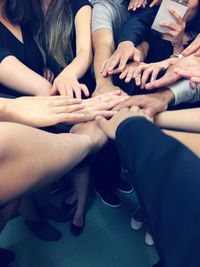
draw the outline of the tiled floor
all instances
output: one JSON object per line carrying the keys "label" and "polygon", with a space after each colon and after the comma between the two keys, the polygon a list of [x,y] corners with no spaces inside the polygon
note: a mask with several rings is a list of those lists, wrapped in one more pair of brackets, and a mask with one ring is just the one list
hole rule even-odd
{"label": "tiled floor", "polygon": [[46,242],[40,240],[29,232],[24,225],[22,217],[17,218],[10,222],[0,236],[0,246],[12,249],[17,255],[14,267],[103,267],[150,267],[157,259],[155,249],[149,247],[144,244],[145,227],[141,230],[137,232],[131,229],[130,224],[131,213],[136,206],[137,201],[133,192],[130,196],[120,195],[123,205],[119,208],[111,208],[106,206],[95,196],[92,197],[92,201],[88,211],[85,231],[78,237],[73,237],[69,231],[69,223],[65,224],[54,224],[57,228],[61,230],[63,234],[63,238],[57,242]]}

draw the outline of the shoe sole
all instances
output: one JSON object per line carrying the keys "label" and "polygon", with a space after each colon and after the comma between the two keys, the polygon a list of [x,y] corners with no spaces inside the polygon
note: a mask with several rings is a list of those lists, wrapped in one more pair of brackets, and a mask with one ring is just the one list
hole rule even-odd
{"label": "shoe sole", "polygon": [[95,190],[96,195],[98,196],[101,201],[101,202],[107,206],[114,208],[116,208],[120,207],[122,203],[121,203],[117,205],[113,205],[105,201],[104,200],[99,193]]}
{"label": "shoe sole", "polygon": [[121,193],[126,194],[130,194],[134,192],[134,191],[133,187],[131,190],[127,191],[125,191],[121,189],[116,187],[116,190],[120,192]]}

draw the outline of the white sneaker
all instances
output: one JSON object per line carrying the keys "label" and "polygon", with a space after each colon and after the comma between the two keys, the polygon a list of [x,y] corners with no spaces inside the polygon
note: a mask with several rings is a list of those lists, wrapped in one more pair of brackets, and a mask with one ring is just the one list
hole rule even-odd
{"label": "white sneaker", "polygon": [[145,243],[150,246],[153,246],[154,245],[154,241],[151,235],[147,232],[145,236]]}
{"label": "white sneaker", "polygon": [[139,221],[134,218],[135,216],[138,212],[139,210],[140,212],[140,206],[134,213],[132,216],[131,221],[131,228],[135,230],[137,230],[141,229],[144,223],[144,219],[143,221]]}

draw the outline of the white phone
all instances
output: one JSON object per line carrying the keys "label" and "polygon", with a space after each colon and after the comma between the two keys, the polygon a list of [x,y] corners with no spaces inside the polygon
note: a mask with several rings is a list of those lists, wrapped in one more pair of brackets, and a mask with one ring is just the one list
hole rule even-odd
{"label": "white phone", "polygon": [[159,23],[162,21],[172,23],[176,22],[175,18],[170,14],[169,9],[171,8],[177,11],[182,18],[185,14],[187,10],[188,6],[188,0],[163,0],[158,11],[151,28],[156,31],[162,33],[164,32],[165,27],[160,26]]}

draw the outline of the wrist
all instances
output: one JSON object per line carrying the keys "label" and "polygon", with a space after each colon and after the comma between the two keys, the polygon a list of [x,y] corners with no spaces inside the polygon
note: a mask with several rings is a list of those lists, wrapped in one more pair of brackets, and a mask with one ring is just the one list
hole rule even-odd
{"label": "wrist", "polygon": [[15,113],[14,108],[15,104],[14,106],[14,101],[16,100],[12,99],[4,99],[2,98],[0,102],[0,120],[3,121],[12,121],[12,119]]}
{"label": "wrist", "polygon": [[123,41],[119,43],[118,46],[119,47],[124,46],[128,46],[135,47],[134,43],[130,41]]}
{"label": "wrist", "polygon": [[175,98],[174,94],[173,93],[170,89],[166,88],[167,89],[163,89],[156,93],[157,96],[162,99],[162,101],[166,102],[164,103],[168,105],[174,102]]}

